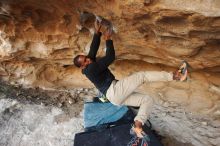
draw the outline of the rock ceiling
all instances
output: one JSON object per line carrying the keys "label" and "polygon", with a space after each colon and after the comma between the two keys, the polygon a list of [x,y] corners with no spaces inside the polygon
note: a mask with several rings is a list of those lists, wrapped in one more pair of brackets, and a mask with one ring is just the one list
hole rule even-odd
{"label": "rock ceiling", "polygon": [[[93,21],[88,19],[80,22],[80,14],[87,12],[93,15],[99,15],[107,19],[113,23],[115,29],[115,33],[113,37],[117,59],[110,69],[115,72],[118,78],[135,71],[144,70],[167,70],[171,71],[178,66],[181,60],[187,60],[191,66],[191,76],[200,79],[210,82],[216,85],[220,85],[220,4],[219,0],[153,0],[92,0],[0,0],[0,57],[1,62],[0,67],[0,74],[1,78],[15,84],[20,84],[30,86],[38,86],[47,88],[81,86],[85,86],[89,83],[72,64],[72,59],[75,54],[86,53],[92,37],[93,27]],[[105,43],[102,41],[99,53],[100,56],[104,54]]]}

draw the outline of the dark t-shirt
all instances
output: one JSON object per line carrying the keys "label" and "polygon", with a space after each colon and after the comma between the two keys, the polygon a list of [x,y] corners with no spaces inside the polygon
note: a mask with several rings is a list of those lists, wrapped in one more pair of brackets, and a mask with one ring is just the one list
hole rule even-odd
{"label": "dark t-shirt", "polygon": [[115,80],[115,78],[114,76],[108,68],[108,67],[115,59],[115,53],[114,49],[113,42],[112,40],[106,40],[106,55],[97,61],[96,60],[96,56],[100,43],[101,32],[97,34],[94,34],[92,43],[90,47],[90,51],[88,55],[88,57],[92,59],[93,61],[92,63],[88,65],[85,69],[82,70],[82,73],[85,74],[88,79],[95,85],[97,89],[105,95],[107,91],[113,80]]}

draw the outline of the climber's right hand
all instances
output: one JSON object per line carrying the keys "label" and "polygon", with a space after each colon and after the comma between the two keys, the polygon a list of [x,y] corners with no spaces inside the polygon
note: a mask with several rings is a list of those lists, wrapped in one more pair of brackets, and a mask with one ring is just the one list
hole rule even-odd
{"label": "climber's right hand", "polygon": [[102,25],[101,26],[101,22],[100,22],[96,19],[94,24],[96,33],[99,33],[101,29]]}

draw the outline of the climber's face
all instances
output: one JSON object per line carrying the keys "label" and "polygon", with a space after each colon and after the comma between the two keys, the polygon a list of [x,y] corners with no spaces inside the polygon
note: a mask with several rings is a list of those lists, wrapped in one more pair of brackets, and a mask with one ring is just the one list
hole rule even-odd
{"label": "climber's face", "polygon": [[79,59],[78,60],[81,65],[82,66],[80,68],[84,69],[85,67],[91,63],[92,63],[92,60],[88,57],[84,55],[80,55]]}

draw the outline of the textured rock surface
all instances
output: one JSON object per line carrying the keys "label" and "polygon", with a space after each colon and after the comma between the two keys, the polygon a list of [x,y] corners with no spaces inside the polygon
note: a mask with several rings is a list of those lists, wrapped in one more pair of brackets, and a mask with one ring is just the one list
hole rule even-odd
{"label": "textured rock surface", "polygon": [[73,146],[74,134],[83,131],[83,98],[87,97],[87,100],[92,98],[97,91],[93,88],[89,89],[85,89],[81,88],[70,90],[58,90],[54,91],[50,90],[34,89],[24,89],[20,87],[13,86],[0,82],[0,146],[27,146],[31,145],[36,146],[46,146],[50,145],[59,146]]}
{"label": "textured rock surface", "polygon": [[[128,67],[132,70],[137,68],[141,70],[149,69],[147,65],[149,64],[153,66],[163,65],[166,69],[169,67],[177,67],[181,59],[187,59],[195,72],[204,72],[200,75],[203,76],[205,72],[212,77],[206,78],[209,82],[220,85],[219,76],[220,52],[219,53],[220,33],[220,6],[218,0],[199,1],[187,0],[160,0],[150,1],[140,0],[136,1],[130,0],[123,0],[119,1],[111,0],[102,0],[90,1],[84,0],[80,1],[62,0],[37,0],[39,1],[31,0],[1,0],[0,22],[0,31],[1,48],[0,51],[1,60],[0,69],[0,75],[5,79],[13,83],[17,83],[29,86],[56,87],[85,86],[84,79],[72,65],[72,57],[76,54],[83,52],[86,53],[92,36],[92,24],[91,20],[79,21],[80,15],[78,11],[87,11],[93,14],[100,15],[110,20],[114,25],[117,33],[113,37],[115,44],[117,57],[117,61],[123,62],[123,64],[127,69],[129,61],[134,61],[134,65]],[[100,48],[99,55],[103,55],[104,51],[104,40]],[[121,73],[122,67],[114,71]]]}
{"label": "textured rock surface", "polygon": [[203,84],[198,81],[191,81],[187,83],[172,82],[170,83],[155,83],[142,87],[145,93],[155,98],[155,106],[150,118],[152,122],[155,129],[162,135],[168,135],[183,143],[187,145],[191,144],[196,146],[215,145],[219,145],[220,143],[219,139],[220,131],[219,111],[220,107],[219,100],[220,95],[215,93],[220,91],[213,90],[213,86],[206,87],[209,85],[207,84]]}
{"label": "textured rock surface", "polygon": [[51,107],[40,105],[23,104],[15,100],[9,99],[0,99],[0,130],[1,128],[0,134],[1,138],[0,139],[0,145],[5,146],[5,145],[12,146],[23,146],[27,145],[40,146],[47,146],[49,145],[58,146],[62,145],[69,146],[73,145],[73,142],[75,133],[82,131],[83,127],[82,123],[83,121],[82,117],[77,117],[67,118],[68,116],[59,108]]}
{"label": "textured rock surface", "polygon": [[[152,83],[142,86],[140,90],[154,97],[158,106],[152,116],[158,116],[153,118],[156,128],[164,135],[168,135],[185,143],[191,143],[194,145],[219,145],[220,95],[220,1],[218,0],[119,0],[48,0],[0,0],[0,78],[14,84],[20,84],[26,87],[37,87],[55,89],[57,88],[62,89],[80,87],[92,87],[89,82],[72,64],[73,55],[83,52],[87,54],[93,30],[92,20],[80,21],[80,13],[86,11],[92,14],[100,15],[109,20],[113,23],[115,30],[113,38],[116,50],[116,62],[110,67],[118,79],[137,71],[144,70],[164,70],[171,71],[178,66],[180,61],[184,59],[188,61],[192,67],[190,79],[188,82],[180,83],[175,82],[165,83]],[[99,53],[99,57],[103,55],[105,46],[104,41],[102,41]],[[191,112],[193,117],[191,120]]]}

